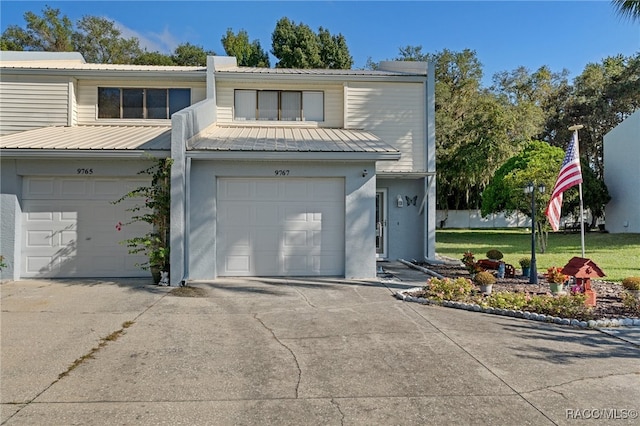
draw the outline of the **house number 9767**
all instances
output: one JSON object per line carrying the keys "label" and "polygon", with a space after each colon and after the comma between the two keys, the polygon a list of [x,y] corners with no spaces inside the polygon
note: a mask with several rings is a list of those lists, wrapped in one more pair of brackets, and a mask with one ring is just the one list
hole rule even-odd
{"label": "house number 9767", "polygon": [[82,175],[89,175],[93,174],[93,170],[92,168],[86,169],[88,168],[77,168],[77,174]]}
{"label": "house number 9767", "polygon": [[278,169],[280,170],[275,170],[274,173],[277,176],[288,176],[290,174],[290,170],[286,170]]}

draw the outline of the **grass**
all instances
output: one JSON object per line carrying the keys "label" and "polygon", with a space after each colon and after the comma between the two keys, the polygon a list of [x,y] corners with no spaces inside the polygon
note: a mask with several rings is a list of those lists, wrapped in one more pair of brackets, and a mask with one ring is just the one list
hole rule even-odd
{"label": "grass", "polygon": [[[504,261],[520,269],[518,260],[524,257],[531,258],[531,234],[529,230],[508,228],[510,229],[445,229],[436,231],[436,252],[441,255],[461,260],[463,252],[469,250],[475,254],[477,259],[485,258],[485,253],[490,249],[499,249],[504,255]],[[596,263],[606,274],[605,280],[619,282],[630,276],[640,276],[640,234],[614,234],[594,232],[587,232],[585,236],[585,257]],[[550,266],[564,266],[573,256],[582,257],[580,233],[571,234],[549,233],[547,252],[541,253],[537,250],[536,256],[538,272],[544,272]]]}

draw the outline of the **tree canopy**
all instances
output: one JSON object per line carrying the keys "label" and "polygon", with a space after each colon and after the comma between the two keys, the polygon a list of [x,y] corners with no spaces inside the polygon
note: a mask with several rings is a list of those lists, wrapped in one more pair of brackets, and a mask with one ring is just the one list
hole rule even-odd
{"label": "tree canopy", "polygon": [[636,0],[612,0],[614,7],[620,15],[627,18],[631,20],[640,20],[640,1]]}
{"label": "tree canopy", "polygon": [[333,36],[325,29],[320,27],[317,35],[308,25],[301,23],[297,24],[285,17],[279,20],[272,35],[272,48],[271,52],[278,60],[275,66],[279,68],[315,68],[350,69],[354,62],[350,54],[344,37],[340,34]]}
{"label": "tree canopy", "polygon": [[[521,153],[512,157],[498,169],[482,194],[481,215],[486,216],[492,213],[504,212],[508,214],[517,212],[531,217],[531,196],[524,193],[524,188],[530,181],[537,187],[542,183],[547,189],[544,193],[536,193],[536,225],[542,236],[548,231],[547,220],[544,212],[548,203],[565,155],[564,150],[541,141],[531,141]],[[596,175],[586,162],[582,162],[581,166],[583,181],[583,207],[591,211],[593,220],[602,216],[606,204],[610,199],[606,185]],[[575,217],[579,217],[579,193],[578,186],[574,186],[563,193],[562,215],[571,214]],[[541,240],[542,248],[546,246],[546,240]]]}
{"label": "tree canopy", "polygon": [[245,30],[241,30],[236,34],[229,28],[221,40],[223,46],[227,55],[236,57],[239,66],[262,67],[270,67],[270,60],[267,52],[263,50],[258,39],[250,42],[248,34]]}

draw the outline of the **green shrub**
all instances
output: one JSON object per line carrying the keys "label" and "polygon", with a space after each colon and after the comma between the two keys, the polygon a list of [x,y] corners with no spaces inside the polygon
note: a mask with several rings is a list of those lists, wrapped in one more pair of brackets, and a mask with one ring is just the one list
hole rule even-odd
{"label": "green shrub", "polygon": [[518,261],[521,267],[521,268],[525,268],[530,267],[531,261],[531,259],[529,258],[524,258],[524,257],[520,259]]}
{"label": "green shrub", "polygon": [[479,301],[480,306],[506,309],[523,310],[529,302],[530,298],[527,294],[519,292],[520,293],[510,292],[495,292]]}
{"label": "green shrub", "polygon": [[527,305],[524,309],[530,311],[553,316],[581,319],[591,319],[591,309],[585,305],[586,297],[582,292],[570,295],[561,295],[556,297],[548,295],[539,295],[533,296]]}
{"label": "green shrub", "polygon": [[470,295],[473,288],[471,281],[462,277],[454,279],[446,278],[442,279],[434,278],[429,279],[429,280],[424,288],[427,298],[440,301],[445,300],[462,300],[466,298]]}
{"label": "green shrub", "polygon": [[635,276],[633,277],[628,277],[623,279],[622,281],[622,285],[624,289],[629,290],[640,290],[640,277]]}
{"label": "green shrub", "polygon": [[476,274],[473,280],[475,284],[480,285],[490,285],[495,284],[496,280],[495,276],[491,273],[486,271],[481,271]]}
{"label": "green shrub", "polygon": [[486,257],[489,259],[494,260],[499,260],[503,258],[503,253],[500,251],[496,249],[491,249],[486,253]]}
{"label": "green shrub", "polygon": [[639,300],[634,296],[630,294],[626,293],[622,295],[623,305],[631,311],[631,315],[636,316],[640,316],[640,300]]}

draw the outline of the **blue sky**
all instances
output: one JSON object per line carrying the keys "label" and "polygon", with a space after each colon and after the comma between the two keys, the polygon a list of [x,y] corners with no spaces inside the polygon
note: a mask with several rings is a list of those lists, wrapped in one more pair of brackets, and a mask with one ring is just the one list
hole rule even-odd
{"label": "blue sky", "polygon": [[0,5],[0,22],[2,32],[10,25],[25,26],[23,15],[28,10],[40,15],[45,5],[58,8],[74,22],[85,15],[101,16],[116,22],[125,35],[138,37],[144,47],[169,54],[178,44],[189,42],[224,55],[220,40],[228,28],[247,31],[251,40],[257,39],[267,51],[271,46],[271,35],[278,20],[285,16],[297,23],[307,24],[316,32],[321,25],[333,34],[343,33],[354,60],[354,68],[364,68],[368,57],[376,61],[396,58],[400,47],[421,45],[424,53],[447,49],[458,51],[466,48],[475,50],[483,66],[485,85],[490,85],[492,74],[525,66],[532,71],[546,64],[554,71],[569,70],[571,78],[579,75],[588,63],[601,61],[605,57],[620,54],[630,56],[640,51],[640,24],[618,17],[610,1],[416,1],[398,2],[376,1],[201,1],[24,1],[1,0]]}

